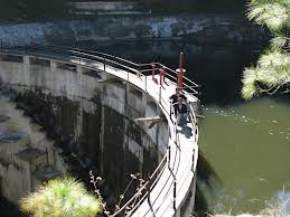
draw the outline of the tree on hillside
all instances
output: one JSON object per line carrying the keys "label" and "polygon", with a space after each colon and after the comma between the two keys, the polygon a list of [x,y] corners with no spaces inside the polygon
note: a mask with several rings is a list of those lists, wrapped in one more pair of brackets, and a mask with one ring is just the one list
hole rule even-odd
{"label": "tree on hillside", "polygon": [[23,211],[31,213],[35,217],[95,217],[98,213],[102,212],[102,206],[101,202],[92,195],[88,193],[83,185],[72,178],[67,177],[48,181],[48,183],[35,192],[30,194],[26,197],[21,200],[21,208]]}
{"label": "tree on hillside", "polygon": [[250,99],[254,96],[262,93],[273,94],[277,92],[290,93],[290,0],[249,0],[247,15],[248,19],[255,21],[257,24],[265,26],[270,30],[274,37],[271,41],[271,45],[260,57],[256,65],[245,69],[243,74],[242,83],[243,83],[242,96],[246,99]]}

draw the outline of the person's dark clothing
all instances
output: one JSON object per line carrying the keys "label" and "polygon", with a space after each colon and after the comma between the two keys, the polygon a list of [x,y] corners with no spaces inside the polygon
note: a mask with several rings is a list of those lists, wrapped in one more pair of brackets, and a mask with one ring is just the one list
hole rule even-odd
{"label": "person's dark clothing", "polygon": [[179,94],[179,97],[177,94],[173,94],[170,98],[170,99],[172,103],[173,104],[174,104],[178,102],[178,98],[183,98],[181,99],[186,100],[186,98],[183,94]]}
{"label": "person's dark clothing", "polygon": [[181,105],[181,106],[177,104],[177,112],[181,114],[183,114],[187,113],[187,106],[184,104]]}
{"label": "person's dark clothing", "polygon": [[172,104],[174,109],[174,114],[177,115],[178,110],[177,106],[178,108],[178,99],[181,98],[186,101],[187,100],[185,96],[182,94],[176,95],[178,94],[173,94],[170,98]]}

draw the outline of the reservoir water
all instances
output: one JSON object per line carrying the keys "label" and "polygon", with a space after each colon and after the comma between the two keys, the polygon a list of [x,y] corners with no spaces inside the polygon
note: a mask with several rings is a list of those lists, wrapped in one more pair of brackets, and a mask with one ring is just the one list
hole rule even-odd
{"label": "reservoir water", "polygon": [[207,203],[207,209],[216,213],[239,213],[243,212],[258,213],[263,209],[270,206],[281,206],[289,212],[290,208],[290,199],[289,195],[290,185],[290,160],[289,156],[290,148],[290,126],[289,122],[290,114],[290,108],[289,97],[284,99],[267,98],[265,97],[246,103],[231,105],[227,107],[221,107],[213,105],[204,107],[204,112],[205,118],[200,125],[201,136],[199,145],[203,155],[211,169],[214,172],[205,179],[200,178],[198,183],[201,192]]}

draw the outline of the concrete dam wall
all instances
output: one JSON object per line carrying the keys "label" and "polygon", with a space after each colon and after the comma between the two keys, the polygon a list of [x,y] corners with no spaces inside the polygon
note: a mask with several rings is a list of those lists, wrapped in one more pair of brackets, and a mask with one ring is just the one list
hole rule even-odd
{"label": "concrete dam wall", "polygon": [[16,105],[8,101],[8,99],[0,95],[0,166],[0,193],[8,199],[16,204],[26,193],[32,191],[42,182],[50,178],[56,177],[67,172],[67,167],[59,153],[60,152],[59,148],[53,146],[53,141],[47,138],[45,134],[42,131],[40,126],[34,123],[27,117],[23,117],[23,112],[16,109]]}
{"label": "concrete dam wall", "polygon": [[[121,194],[130,180],[130,174],[140,173],[145,179],[151,174],[165,154],[167,149],[168,133],[168,127],[166,121],[149,128],[149,124],[142,123],[138,124],[134,122],[134,118],[159,115],[160,112],[156,103],[149,96],[145,95],[132,85],[128,84],[114,77],[100,72],[95,74],[89,69],[78,66],[70,65],[64,62],[56,61],[49,62],[28,56],[19,59],[6,56],[0,60],[0,77],[3,87],[13,89],[16,103],[32,120],[45,129],[48,138],[53,141],[54,145],[63,151],[53,151],[60,153],[68,165],[68,172],[80,177],[85,180],[89,178],[88,171],[92,170],[97,174],[105,179],[106,185],[104,193],[107,200],[114,204],[115,197]],[[9,193],[13,187],[7,183],[6,179],[1,178],[1,186],[3,195],[11,201],[17,202],[19,198],[27,192],[32,191],[31,187],[19,189],[20,193],[18,197]],[[16,179],[20,186],[24,178],[28,186],[36,187],[39,183],[33,185],[24,177]],[[3,169],[1,176],[11,178],[6,173],[12,171]],[[7,151],[1,152],[0,159],[5,158]],[[18,169],[11,173],[20,173],[22,166]],[[133,193],[132,188],[125,199]],[[41,149],[36,141],[35,146]],[[0,162],[1,168],[5,165]],[[9,144],[12,149],[15,147]],[[52,150],[52,146],[47,149]],[[63,174],[68,173],[63,170]]]}
{"label": "concrete dam wall", "polygon": [[[186,78],[184,85],[189,112],[186,123],[180,126],[170,116],[170,96],[176,92],[175,71],[159,63],[155,63],[168,71],[165,76],[155,77],[149,75],[150,70],[142,70],[141,67],[151,67],[151,65],[141,65],[102,53],[92,53],[75,49],[53,48],[45,52],[41,49],[28,52],[24,50],[3,50],[1,57],[0,72],[1,83],[8,85],[15,93],[15,100],[22,109],[27,113],[39,124],[53,131],[48,136],[58,138],[55,145],[60,145],[63,151],[73,158],[65,158],[66,163],[71,160],[80,165],[76,170],[74,174],[86,173],[91,167],[108,179],[107,191],[107,199],[115,205],[112,193],[119,193],[127,182],[124,177],[136,172],[146,180],[133,196],[128,194],[128,201],[113,215],[126,214],[128,209],[129,215],[134,217],[147,216],[174,216],[181,217],[190,215],[194,210],[197,160],[198,156],[198,131],[197,120],[195,112],[198,101],[195,88],[197,84]],[[139,117],[158,118],[158,123],[152,122],[136,122]],[[51,119],[45,120],[48,112]],[[41,102],[34,106],[35,101]]]}

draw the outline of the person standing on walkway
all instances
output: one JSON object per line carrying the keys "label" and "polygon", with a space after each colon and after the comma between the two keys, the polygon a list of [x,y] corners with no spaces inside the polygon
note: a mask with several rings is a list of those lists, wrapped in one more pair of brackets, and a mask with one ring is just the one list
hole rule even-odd
{"label": "person standing on walkway", "polygon": [[180,126],[182,126],[186,124],[188,119],[188,110],[186,102],[184,99],[185,98],[180,97],[178,98],[177,109],[177,116],[176,114],[177,120],[177,124]]}
{"label": "person standing on walkway", "polygon": [[179,89],[177,88],[176,87],[176,91],[171,97],[170,95],[170,99],[169,97],[171,105],[170,108],[170,118],[172,121],[172,114],[174,113],[176,119],[178,113],[178,109],[179,99],[181,99],[181,101],[185,101],[185,104],[187,100],[185,96],[183,95],[185,94],[180,93]]}

